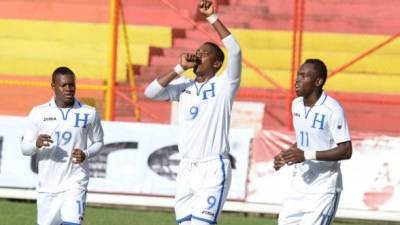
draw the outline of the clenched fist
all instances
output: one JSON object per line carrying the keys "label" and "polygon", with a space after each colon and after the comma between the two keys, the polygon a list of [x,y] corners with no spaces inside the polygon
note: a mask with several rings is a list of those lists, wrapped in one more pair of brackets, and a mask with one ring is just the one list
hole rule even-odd
{"label": "clenched fist", "polygon": [[73,149],[72,154],[72,159],[73,163],[77,164],[81,163],[85,160],[86,156],[85,154],[82,150],[78,149]]}
{"label": "clenched fist", "polygon": [[197,64],[199,64],[200,59],[199,58],[196,54],[189,53],[185,53],[181,55],[181,59],[180,64],[185,70],[192,68]]}
{"label": "clenched fist", "polygon": [[199,5],[199,9],[200,13],[206,17],[207,17],[213,14],[214,13],[214,9],[212,1],[206,0],[200,0]]}

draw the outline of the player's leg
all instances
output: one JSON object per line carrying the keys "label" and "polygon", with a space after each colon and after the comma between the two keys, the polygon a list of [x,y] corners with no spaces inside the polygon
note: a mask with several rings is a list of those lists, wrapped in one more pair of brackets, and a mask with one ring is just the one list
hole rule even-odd
{"label": "player's leg", "polygon": [[190,225],[192,215],[193,193],[190,183],[190,179],[192,176],[191,164],[185,161],[186,160],[181,160],[179,167],[178,175],[176,184],[175,201],[175,205],[174,209],[175,209],[176,220],[177,224],[182,225]]}
{"label": "player's leg", "polygon": [[177,223],[180,225],[192,225],[191,221],[183,221],[185,222]]}
{"label": "player's leg", "polygon": [[198,168],[199,177],[195,193],[196,197],[195,207],[194,205],[192,220],[192,224],[216,224],[219,216],[222,210],[224,204],[230,187],[231,179],[231,165],[229,159],[220,158],[220,159],[199,163]]}
{"label": "player's leg", "polygon": [[57,225],[61,224],[60,210],[62,202],[62,199],[58,196],[61,194],[49,193],[38,193],[37,200],[37,224],[40,225]]}
{"label": "player's leg", "polygon": [[308,225],[313,224],[324,225],[328,225],[332,224],[334,218],[336,213],[340,197],[340,193],[325,193],[327,194],[316,195],[313,206],[314,210],[305,214],[302,221],[301,221],[300,225]]}
{"label": "player's leg", "polygon": [[86,190],[82,189],[72,189],[65,192],[64,200],[63,204],[61,208],[61,213],[62,225],[78,225],[82,223],[84,216],[85,207],[86,203]]}
{"label": "player's leg", "polygon": [[283,205],[279,213],[278,222],[279,225],[299,225],[302,219],[304,214],[303,210],[305,206],[304,205],[304,198],[302,193],[297,192],[293,189],[289,189],[289,192],[287,196],[284,201]]}
{"label": "player's leg", "polygon": [[193,220],[192,221],[190,225],[211,225],[209,224],[211,223],[200,220],[195,220],[197,219]]}

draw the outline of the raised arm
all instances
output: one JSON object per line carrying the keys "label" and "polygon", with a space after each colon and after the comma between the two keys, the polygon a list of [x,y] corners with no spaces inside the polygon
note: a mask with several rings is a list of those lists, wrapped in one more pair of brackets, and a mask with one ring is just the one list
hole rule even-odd
{"label": "raised arm", "polygon": [[221,39],[224,45],[227,49],[228,56],[227,71],[228,76],[232,83],[238,86],[240,82],[242,58],[240,46],[235,39],[231,34],[231,33],[225,26],[218,17],[214,10],[214,8],[211,1],[207,0],[200,0],[199,5],[199,9],[201,14],[206,17],[206,18],[216,31]]}
{"label": "raised arm", "polygon": [[223,39],[231,34],[230,32],[218,18],[216,14],[215,13],[214,8],[211,1],[207,0],[200,0],[199,5],[199,9],[201,14],[206,17],[208,21],[212,24],[213,27],[217,32],[220,38]]}

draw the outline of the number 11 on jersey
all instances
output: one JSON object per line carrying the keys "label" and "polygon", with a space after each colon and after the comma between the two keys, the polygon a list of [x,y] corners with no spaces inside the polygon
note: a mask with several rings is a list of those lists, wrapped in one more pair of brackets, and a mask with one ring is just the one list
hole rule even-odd
{"label": "number 11 on jersey", "polygon": [[302,131],[300,131],[300,146],[307,147],[309,146],[309,137],[308,132]]}

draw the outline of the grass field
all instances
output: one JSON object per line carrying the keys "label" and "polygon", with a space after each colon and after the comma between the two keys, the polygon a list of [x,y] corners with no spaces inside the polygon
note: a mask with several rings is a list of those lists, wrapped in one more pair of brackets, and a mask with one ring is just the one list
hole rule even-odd
{"label": "grass field", "polygon": [[[172,225],[176,224],[173,212],[163,211],[144,210],[128,208],[111,208],[90,206],[86,208],[85,221],[84,225],[112,225],[116,224],[121,225]],[[0,199],[0,224],[5,225],[31,225],[36,223],[36,206],[34,201],[21,201]],[[242,214],[230,213],[226,212],[222,214],[218,224],[221,225],[276,225],[276,219],[271,217],[253,216],[246,216]],[[334,223],[334,225],[350,225],[345,223]],[[352,223],[351,225],[363,225],[366,223]]]}

